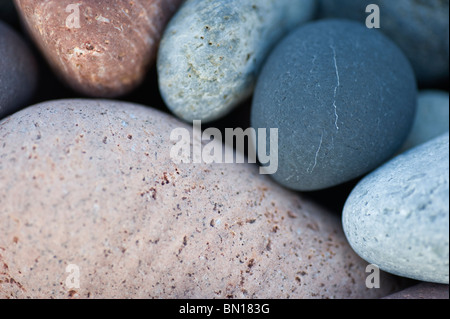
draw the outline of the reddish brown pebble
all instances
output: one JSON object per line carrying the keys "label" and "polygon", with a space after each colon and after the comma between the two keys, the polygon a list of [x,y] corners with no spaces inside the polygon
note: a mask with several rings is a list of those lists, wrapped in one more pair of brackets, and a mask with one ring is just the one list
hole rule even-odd
{"label": "reddish brown pebble", "polygon": [[443,285],[431,283],[421,283],[397,293],[389,296],[383,299],[449,299],[449,285]]}
{"label": "reddish brown pebble", "polygon": [[56,72],[75,90],[90,96],[103,97],[113,97],[122,95],[129,92],[141,83],[149,66],[154,62],[159,42],[166,24],[183,0],[122,0],[112,1],[84,0],[80,1],[66,0],[15,0],[16,6],[30,34]]}
{"label": "reddish brown pebble", "polygon": [[[150,108],[127,103],[97,100],[65,100],[44,103],[30,107],[0,122],[0,264],[9,266],[0,272],[0,298],[291,298],[379,298],[391,294],[397,286],[396,278],[386,275],[381,278],[381,289],[366,289],[367,264],[355,254],[345,239],[339,218],[296,194],[277,185],[267,176],[259,175],[257,166],[246,164],[175,164],[169,155],[175,142],[170,141],[171,132],[177,128],[189,128],[186,124]],[[77,273],[72,263],[79,268],[79,287],[74,287],[72,279]]]}

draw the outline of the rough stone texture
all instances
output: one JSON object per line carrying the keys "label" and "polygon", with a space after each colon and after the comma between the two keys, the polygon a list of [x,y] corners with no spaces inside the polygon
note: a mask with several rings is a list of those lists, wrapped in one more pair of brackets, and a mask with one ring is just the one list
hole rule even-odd
{"label": "rough stone texture", "polygon": [[160,91],[168,107],[179,117],[187,121],[200,120],[207,122],[215,120],[227,114],[236,106],[251,95],[260,67],[273,45],[288,31],[297,25],[312,18],[316,7],[316,0],[261,0],[256,2],[252,0],[188,0],[171,21],[166,30],[162,40],[157,63],[158,67]]}
{"label": "rough stone texture", "polygon": [[344,230],[351,245],[360,256],[371,263],[377,264],[381,269],[394,274],[423,281],[449,284],[449,133],[399,156],[364,179],[351,194],[344,208],[343,219]]}
{"label": "rough stone texture", "polygon": [[384,298],[382,299],[396,299],[409,300],[414,299],[412,300],[427,299],[449,299],[449,285],[443,285],[428,283],[422,283],[412,287]]}
{"label": "rough stone texture", "polygon": [[[369,290],[365,286],[367,264],[354,253],[346,241],[338,218],[295,194],[286,191],[258,173],[257,167],[252,165],[225,165],[174,164],[170,158],[170,132],[183,124],[169,116],[141,106],[117,102],[80,100],[64,100],[36,105],[20,112],[0,123],[0,266],[0,298],[42,297],[65,298],[149,298],[373,298],[387,296],[396,286],[396,280],[388,277],[383,278],[382,289]],[[69,263],[80,267],[80,289],[66,288],[66,267]]]}
{"label": "rough stone texture", "polygon": [[429,84],[449,77],[449,58],[448,54],[449,28],[449,0],[443,0],[338,0],[321,0],[320,11],[322,17],[329,17],[353,19],[365,24],[367,16],[366,7],[370,4],[379,4],[381,15],[381,30],[398,44],[411,61],[419,81]]}
{"label": "rough stone texture", "polygon": [[[74,89],[89,96],[110,97],[122,95],[132,90],[142,81],[149,66],[154,61],[162,32],[167,22],[183,0],[153,0],[149,1],[137,0],[132,1],[124,0],[108,0],[104,1],[88,0],[75,1],[71,0],[15,0],[16,5],[31,35],[49,62],[60,76]],[[76,11],[71,9],[66,12],[67,5],[79,4],[80,20],[80,28],[72,27],[72,18]]]}
{"label": "rough stone texture", "polygon": [[343,20],[323,20],[298,28],[282,41],[272,53],[262,71],[256,87],[252,110],[252,127],[257,128],[279,128],[279,170],[273,177],[284,186],[303,191],[319,190],[337,185],[353,179],[374,169],[391,157],[401,147],[409,132],[414,119],[417,92],[414,75],[410,65],[400,50],[382,34],[357,23]]}
{"label": "rough stone texture", "polygon": [[427,142],[449,131],[449,92],[433,91],[424,91],[419,94],[415,123],[414,121],[412,130],[401,151],[405,151]]}
{"label": "rough stone texture", "polygon": [[37,69],[35,60],[26,44],[19,36],[16,32],[7,25],[0,21],[0,119],[7,115],[12,113],[24,105],[31,97],[36,87],[37,81]]}

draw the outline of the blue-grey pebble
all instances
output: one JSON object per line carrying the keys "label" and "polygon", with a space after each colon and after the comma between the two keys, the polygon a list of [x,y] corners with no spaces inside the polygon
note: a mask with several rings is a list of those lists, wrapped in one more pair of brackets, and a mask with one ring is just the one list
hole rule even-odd
{"label": "blue-grey pebble", "polygon": [[185,121],[199,120],[209,122],[223,117],[252,94],[257,75],[264,60],[275,43],[287,32],[299,24],[312,18],[316,11],[317,0],[187,0],[171,21],[166,30],[161,41],[157,64],[160,91],[164,100],[172,112]]}
{"label": "blue-grey pebble", "polygon": [[402,152],[413,148],[429,141],[449,131],[449,93],[447,92],[430,90],[420,92],[418,97],[416,117],[410,134],[402,149]]}
{"label": "blue-grey pebble", "polygon": [[298,28],[282,41],[272,53],[262,70],[254,95],[251,119],[253,128],[279,128],[279,169],[272,177],[284,186],[301,191],[314,191],[338,185],[365,174],[381,165],[399,150],[409,133],[415,115],[417,91],[415,77],[409,62],[397,46],[377,30],[370,30],[358,23],[344,20],[321,20]]}
{"label": "blue-grey pebble", "polygon": [[0,119],[7,115],[16,111],[27,103],[35,90],[37,83],[37,67],[35,59],[27,45],[13,29],[4,23],[0,21]]}
{"label": "blue-grey pebble", "polygon": [[393,274],[418,280],[445,284],[449,284],[449,133],[411,150],[399,156],[368,176],[357,185],[347,201],[343,213],[343,226],[347,237],[352,247],[363,259],[378,266],[383,270]]}
{"label": "blue-grey pebble", "polygon": [[366,13],[366,9],[369,4],[377,4],[380,9],[380,30],[390,37],[405,53],[412,63],[418,79],[421,83],[429,85],[449,77],[449,41],[449,0],[443,0],[358,0],[320,0],[320,16],[328,18],[343,18],[356,20],[361,23],[365,22],[370,13]]}

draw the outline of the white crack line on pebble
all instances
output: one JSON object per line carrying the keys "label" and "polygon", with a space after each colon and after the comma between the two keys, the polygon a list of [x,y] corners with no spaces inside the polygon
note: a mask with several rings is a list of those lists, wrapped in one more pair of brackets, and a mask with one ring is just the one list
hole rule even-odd
{"label": "white crack line on pebble", "polygon": [[310,69],[310,74],[312,74],[315,67],[315,64],[317,59],[317,55],[314,55],[313,57],[311,71]]}
{"label": "white crack line on pebble", "polygon": [[319,154],[323,143],[324,131],[323,131],[321,135],[320,143],[315,155],[314,165],[313,165],[312,169],[307,168],[309,169],[306,171],[310,174],[312,174],[317,165],[318,161],[318,156]]}
{"label": "white crack line on pebble", "polygon": [[334,90],[334,99],[333,104],[335,112],[335,126],[338,131],[339,129],[338,123],[339,117],[337,111],[336,99],[337,95],[337,91],[340,86],[340,78],[337,64],[336,51],[335,49],[331,44],[330,47],[331,48],[333,52],[333,56],[335,69],[337,81],[337,85]]}

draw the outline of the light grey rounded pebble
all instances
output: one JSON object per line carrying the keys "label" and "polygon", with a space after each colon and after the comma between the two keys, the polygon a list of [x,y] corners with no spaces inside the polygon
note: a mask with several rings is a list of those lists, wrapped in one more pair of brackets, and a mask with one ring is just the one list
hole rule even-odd
{"label": "light grey rounded pebble", "polygon": [[345,206],[343,216],[344,231],[352,247],[363,259],[378,266],[383,270],[393,274],[418,280],[445,284],[449,284],[449,137],[447,133],[396,158],[367,177],[354,189]]}
{"label": "light grey rounded pebble", "polygon": [[413,148],[429,141],[449,131],[449,96],[448,92],[436,91],[424,91],[419,93],[416,117],[412,130],[402,149],[404,151]]}
{"label": "light grey rounded pebble", "polygon": [[248,0],[188,0],[174,17],[165,32],[160,47],[157,65],[158,69],[160,91],[168,107],[179,117],[187,121],[198,120],[209,122],[220,118],[228,113],[236,106],[252,94],[258,72],[266,56],[275,43],[287,32],[299,24],[312,18],[315,12],[316,0],[262,0],[258,1]]}

